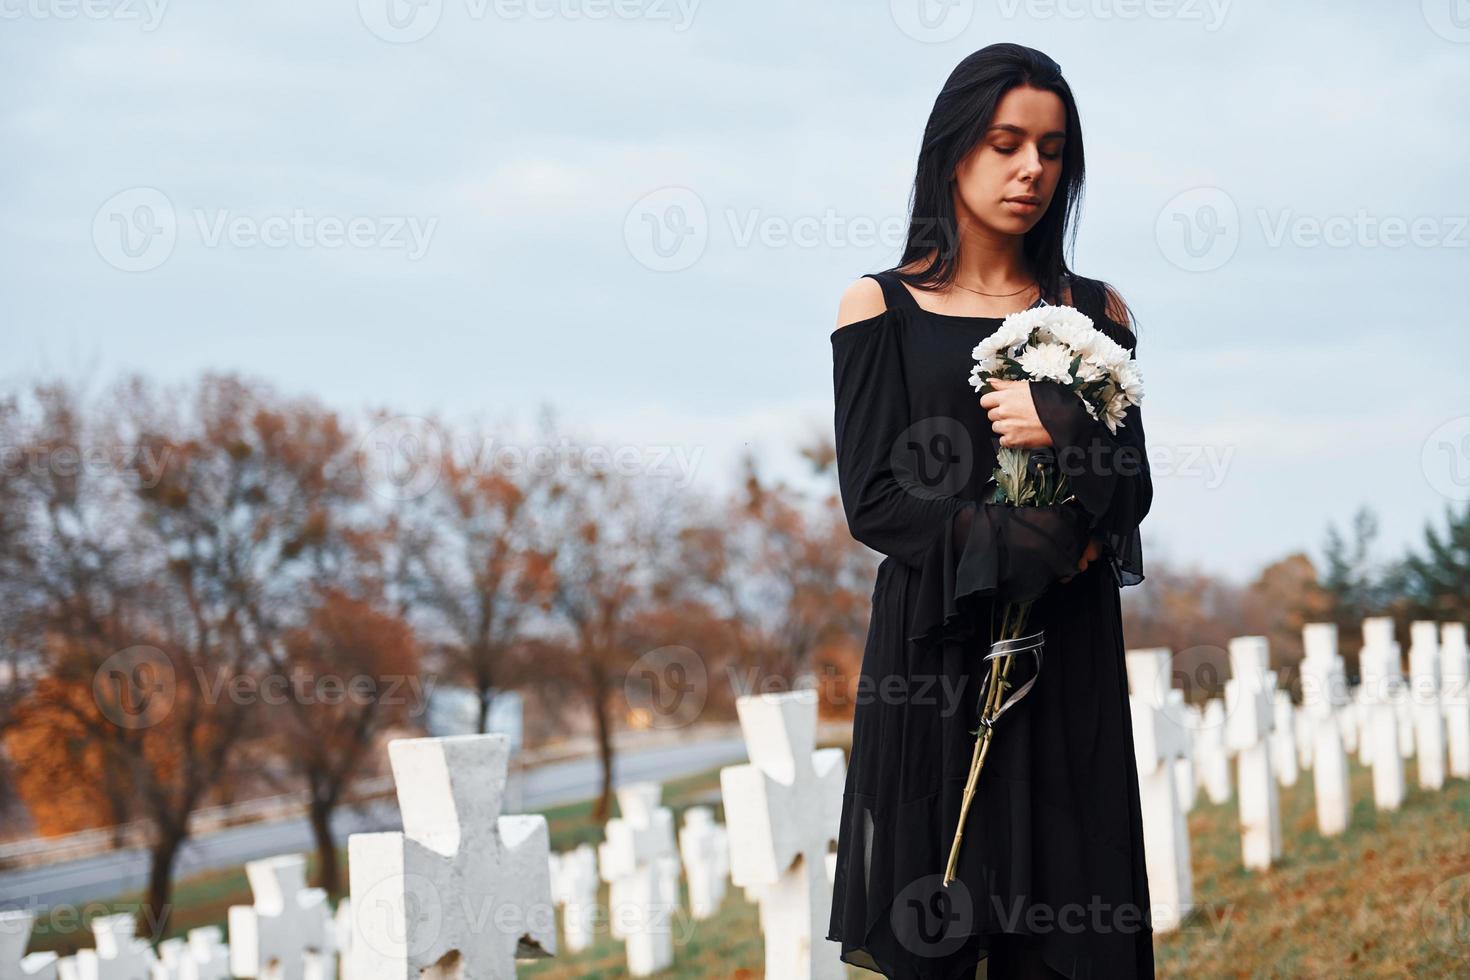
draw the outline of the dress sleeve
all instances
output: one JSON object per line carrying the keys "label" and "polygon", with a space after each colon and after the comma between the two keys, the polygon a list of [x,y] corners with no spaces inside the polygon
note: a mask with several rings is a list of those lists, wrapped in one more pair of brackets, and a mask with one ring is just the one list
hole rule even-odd
{"label": "dress sleeve", "polygon": [[923,460],[903,436],[911,424],[900,337],[906,311],[893,309],[833,331],[836,459],[840,494],[849,529],[856,540],[918,572],[919,594],[907,637],[920,645],[988,632],[988,623],[979,623],[980,600],[991,597],[1020,602],[1036,598],[1058,579],[1074,573],[1087,541],[1088,515],[1075,503],[1035,508],[981,502],[937,488],[923,479]]}
{"label": "dress sleeve", "polygon": [[[1075,496],[1089,516],[1088,533],[1102,538],[1105,556],[1120,587],[1138,584],[1144,580],[1140,524],[1150,510],[1153,492],[1140,406],[1129,407],[1115,435],[1100,419],[1092,419],[1076,393],[1053,381],[1032,382],[1031,389],[1039,419],[1053,440],[1059,470],[1065,474]],[[1136,342],[1126,345],[1136,359]]]}

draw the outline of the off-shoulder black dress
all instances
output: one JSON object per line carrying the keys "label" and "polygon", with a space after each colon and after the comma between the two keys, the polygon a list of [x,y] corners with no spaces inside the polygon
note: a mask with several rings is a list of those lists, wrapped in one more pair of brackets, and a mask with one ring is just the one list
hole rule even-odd
{"label": "off-shoulder black dress", "polygon": [[[1032,383],[1033,399],[1077,500],[1052,507],[1022,508],[989,502],[997,446],[969,378],[972,348],[1002,321],[926,312],[891,271],[874,275],[885,291],[886,312],[833,331],[835,430],[840,493],[852,536],[881,553],[856,703],[828,938],[841,944],[842,960],[893,977],[971,977],[999,932],[1033,935],[1048,965],[1073,980],[1153,976],[1152,932],[1121,626],[1120,587],[1143,580],[1139,525],[1151,506],[1152,489],[1139,410],[1131,407],[1116,434],[1089,416],[1076,395],[1052,382]],[[981,677],[993,612],[1008,598],[1034,598],[1028,629],[1045,628],[1044,658],[1035,687],[1000,720],[968,818],[955,882],[941,884],[973,751]],[[1130,352],[1136,347],[1132,331],[1107,319],[1101,283],[1074,276],[1071,302]],[[1090,535],[1104,540],[1104,557],[1070,579]]]}

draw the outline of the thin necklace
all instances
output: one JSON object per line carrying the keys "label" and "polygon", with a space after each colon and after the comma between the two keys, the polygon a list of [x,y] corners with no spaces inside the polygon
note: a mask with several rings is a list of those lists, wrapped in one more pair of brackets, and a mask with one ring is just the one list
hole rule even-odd
{"label": "thin necklace", "polygon": [[1035,287],[1036,283],[1029,283],[1019,289],[1009,293],[993,293],[981,291],[973,288],[965,286],[955,281],[953,285],[959,288],[981,295],[996,297],[1007,297],[1012,296]]}

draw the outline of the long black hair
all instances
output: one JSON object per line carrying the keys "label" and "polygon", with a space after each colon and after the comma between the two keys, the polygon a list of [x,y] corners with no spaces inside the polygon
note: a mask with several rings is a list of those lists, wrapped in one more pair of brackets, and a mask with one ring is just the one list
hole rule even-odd
{"label": "long black hair", "polygon": [[[936,99],[925,128],[911,194],[909,224],[904,251],[898,265],[889,271],[918,288],[928,290],[949,287],[956,274],[959,244],[954,195],[954,172],[990,126],[1001,98],[1014,87],[1027,86],[1055,93],[1063,104],[1066,118],[1060,181],[1050,206],[1023,240],[1023,254],[1047,302],[1061,303],[1063,282],[1071,282],[1075,294],[1104,295],[1105,283],[1073,275],[1064,254],[1075,246],[1075,217],[1083,196],[1085,161],[1081,126],[1075,100],[1058,64],[1042,51],[1010,42],[990,44],[964,58],[950,75]],[[898,270],[933,252],[926,267],[909,274]],[[1132,317],[1120,301],[1121,326],[1132,328]]]}

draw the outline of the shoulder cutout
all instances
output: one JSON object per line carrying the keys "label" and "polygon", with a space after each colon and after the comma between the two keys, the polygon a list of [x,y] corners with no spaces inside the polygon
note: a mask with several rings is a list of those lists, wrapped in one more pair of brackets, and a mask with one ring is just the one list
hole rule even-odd
{"label": "shoulder cutout", "polygon": [[847,287],[840,301],[837,322],[837,328],[872,318],[886,311],[886,305],[881,284],[871,277],[863,276]]}

